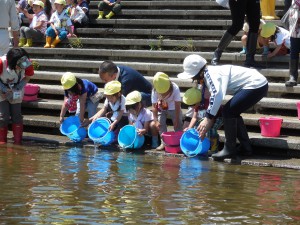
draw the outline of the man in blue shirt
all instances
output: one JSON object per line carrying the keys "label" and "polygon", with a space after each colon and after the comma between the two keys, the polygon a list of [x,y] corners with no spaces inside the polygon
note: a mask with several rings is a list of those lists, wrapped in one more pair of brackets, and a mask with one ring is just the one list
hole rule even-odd
{"label": "man in blue shirt", "polygon": [[131,92],[136,90],[140,92],[142,96],[142,101],[145,107],[151,106],[151,98],[152,84],[148,81],[145,78],[142,74],[130,67],[122,65],[118,65],[118,66],[111,61],[105,61],[100,65],[99,69],[99,73],[100,79],[104,81],[106,83],[113,80],[118,80],[122,85],[122,94],[125,96]]}

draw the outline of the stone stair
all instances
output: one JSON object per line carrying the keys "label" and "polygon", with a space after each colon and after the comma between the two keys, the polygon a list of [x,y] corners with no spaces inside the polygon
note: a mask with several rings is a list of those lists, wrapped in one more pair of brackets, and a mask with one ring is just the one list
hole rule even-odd
{"label": "stone stair", "polygon": [[[180,87],[182,93],[191,86],[191,82],[176,78],[177,74],[182,71],[182,61],[188,54],[199,53],[210,62],[213,52],[225,30],[231,24],[230,11],[218,6],[215,1],[199,0],[180,1],[176,0],[146,1],[147,0],[130,1],[122,0],[123,9],[121,14],[110,20],[96,20],[98,1],[91,0],[91,20],[89,28],[81,28],[77,30],[79,38],[64,41],[54,49],[46,49],[42,47],[45,42],[37,43],[34,47],[26,49],[35,63],[37,70],[31,82],[39,84],[41,88],[38,102],[23,102],[24,122],[27,132],[51,134],[59,134],[59,125],[58,118],[63,99],[63,92],[60,82],[61,75],[67,71],[74,72],[78,77],[88,79],[96,83],[101,91],[104,85],[98,75],[99,65],[105,60],[112,60],[117,64],[122,64],[130,66],[144,74],[148,80],[152,81],[153,75],[159,71],[166,72]],[[269,95],[261,101],[243,115],[250,135],[253,146],[283,149],[287,151],[300,151],[300,121],[297,117],[296,102],[300,100],[300,86],[289,88],[285,87],[284,82],[289,77],[288,66],[289,56],[277,57],[270,59],[257,54],[256,59],[268,67],[260,71],[269,79]],[[276,138],[265,138],[260,135],[259,117],[278,116],[283,118],[281,137]],[[238,53],[241,49],[240,37],[242,33],[241,31],[223,54],[221,64],[229,63],[239,65],[245,60],[245,56]],[[277,1],[276,6],[278,16],[283,8],[283,1]],[[220,131],[222,141],[225,135]],[[229,100],[231,96],[227,96],[224,102]],[[281,21],[273,21],[279,25]],[[187,107],[183,105],[184,112]]]}

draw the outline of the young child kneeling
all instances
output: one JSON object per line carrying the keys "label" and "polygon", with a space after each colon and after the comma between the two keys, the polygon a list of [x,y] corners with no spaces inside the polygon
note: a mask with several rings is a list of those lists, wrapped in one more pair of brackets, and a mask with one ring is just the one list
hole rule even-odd
{"label": "young child kneeling", "polygon": [[[153,79],[153,83],[154,87],[152,91],[151,99],[153,107],[153,114],[156,125],[159,129],[160,134],[167,131],[167,123],[166,125],[167,116],[171,116],[175,132],[176,131],[182,131],[182,124],[183,124],[182,120],[181,101],[180,90],[177,84],[171,82],[167,74],[161,72],[157,72]],[[165,146],[164,147],[163,141],[160,146],[155,149],[159,151],[164,150]]]}
{"label": "young child kneeling", "polygon": [[134,125],[137,129],[138,131],[138,135],[142,136],[143,135],[151,135],[152,137],[152,141],[151,148],[154,149],[158,147],[158,137],[159,131],[155,124],[153,114],[149,109],[145,108],[144,107],[142,103],[142,98],[141,93],[137,91],[133,91],[126,96],[126,109],[129,113],[128,120],[129,118],[129,124]]}
{"label": "young child kneeling", "polygon": [[94,121],[99,118],[104,116],[111,120],[111,124],[109,128],[109,130],[114,131],[117,137],[117,135],[120,129],[124,126],[128,124],[128,117],[126,113],[125,104],[125,100],[126,102],[124,95],[121,94],[121,83],[118,81],[113,80],[107,83],[104,88],[104,94],[106,98],[102,109],[92,117],[90,118],[90,122]]}

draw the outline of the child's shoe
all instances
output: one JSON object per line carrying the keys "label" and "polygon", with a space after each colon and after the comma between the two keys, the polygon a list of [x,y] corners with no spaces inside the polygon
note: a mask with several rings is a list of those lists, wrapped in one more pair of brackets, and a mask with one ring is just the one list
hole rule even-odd
{"label": "child's shoe", "polygon": [[58,36],[57,36],[53,42],[52,41],[51,48],[55,48],[57,44],[61,42],[61,41]]}
{"label": "child's shoe", "polygon": [[160,143],[162,144],[156,148],[156,151],[164,151],[165,150],[165,146],[164,143]]}
{"label": "child's shoe", "polygon": [[108,15],[105,16],[106,19],[109,19],[115,15],[114,12],[111,11]]}
{"label": "child's shoe", "polygon": [[269,47],[268,46],[264,46],[263,48],[263,52],[262,55],[268,55],[269,53]]}
{"label": "child's shoe", "polygon": [[240,51],[241,56],[242,54],[246,54],[247,52],[246,47],[244,47],[243,46],[242,51]]}
{"label": "child's shoe", "polygon": [[33,39],[27,39],[27,43],[23,46],[26,47],[32,47],[33,43]]}
{"label": "child's shoe", "polygon": [[104,13],[103,11],[99,11],[99,15],[97,19],[103,19]]}
{"label": "child's shoe", "polygon": [[45,44],[44,48],[50,48],[51,47],[52,37],[48,36],[46,38],[46,46]]}
{"label": "child's shoe", "polygon": [[26,38],[20,38],[19,40],[18,47],[23,47],[26,43]]}

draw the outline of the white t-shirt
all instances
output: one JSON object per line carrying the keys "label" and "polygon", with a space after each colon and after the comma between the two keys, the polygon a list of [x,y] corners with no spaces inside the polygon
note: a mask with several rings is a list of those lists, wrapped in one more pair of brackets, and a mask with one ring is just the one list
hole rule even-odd
{"label": "white t-shirt", "polygon": [[113,114],[111,118],[112,121],[115,121],[118,116],[118,112],[121,110],[125,110],[123,111],[126,112],[125,101],[126,101],[124,96],[122,94],[121,99],[121,103],[120,100],[117,100],[113,105],[111,102],[110,103],[106,97],[104,104],[104,107],[106,107],[110,106],[113,112]]}
{"label": "white t-shirt", "polygon": [[67,10],[63,10],[61,14],[57,14],[59,13],[56,11],[52,14],[50,19],[50,23],[53,23],[56,28],[58,29],[67,30],[68,25],[69,26],[72,26],[72,24],[71,20],[66,11]]}
{"label": "white t-shirt", "polygon": [[138,116],[137,117],[130,113],[128,118],[130,123],[134,123],[134,126],[139,129],[143,129],[144,127],[145,122],[148,122],[153,120],[153,114],[151,110],[144,108],[140,111],[140,112]]}
{"label": "white t-shirt", "polygon": [[152,104],[154,104],[158,103],[159,100],[161,100],[165,101],[168,105],[168,110],[175,110],[175,102],[181,102],[180,90],[178,86],[178,85],[173,82],[171,82],[172,87],[173,85],[173,90],[171,94],[165,98],[161,98],[163,97],[159,94],[153,89],[152,91],[151,98]]}
{"label": "white t-shirt", "polygon": [[290,48],[290,36],[289,31],[283,28],[279,27],[278,26],[279,30],[279,31],[280,32],[276,33],[276,40],[275,38],[274,43],[278,46],[282,45],[283,43],[289,50]]}

